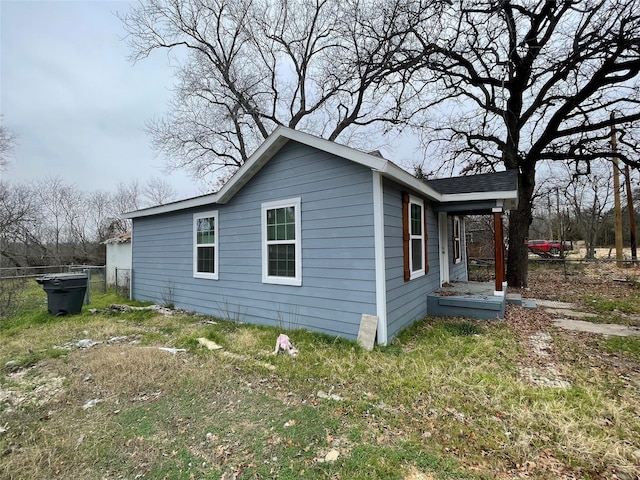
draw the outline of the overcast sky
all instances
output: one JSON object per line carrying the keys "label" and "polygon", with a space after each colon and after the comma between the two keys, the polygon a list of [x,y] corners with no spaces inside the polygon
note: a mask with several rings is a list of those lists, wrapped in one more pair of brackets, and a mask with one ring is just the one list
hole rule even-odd
{"label": "overcast sky", "polygon": [[[87,0],[0,0],[0,109],[4,126],[18,136],[14,157],[8,170],[0,173],[2,178],[14,182],[38,180],[55,175],[85,191],[100,189],[115,191],[117,183],[137,179],[143,185],[151,176],[161,177],[173,185],[180,199],[202,194],[202,188],[184,173],[176,172],[167,175],[162,172],[162,160],[151,147],[150,138],[144,131],[145,123],[166,113],[174,82],[173,73],[166,53],[157,52],[134,65],[127,60],[129,51],[123,39],[125,32],[115,13],[127,11],[135,2],[124,0],[99,1]],[[385,149],[384,154],[395,161],[409,166],[418,146],[417,138],[390,139],[396,147]]]}
{"label": "overcast sky", "polygon": [[162,161],[151,148],[150,137],[143,131],[146,120],[163,115],[173,83],[172,71],[166,56],[160,53],[134,65],[127,60],[128,50],[122,39],[124,33],[121,22],[113,13],[127,11],[131,2],[125,0],[107,1],[58,1],[0,0],[0,108],[5,126],[19,137],[10,169],[0,174],[9,181],[29,181],[56,175],[86,191],[101,189],[114,191],[118,182],[127,182],[133,178],[143,183],[151,176],[160,176],[173,185],[181,199],[201,193],[185,174],[173,173],[169,176],[162,173]]}

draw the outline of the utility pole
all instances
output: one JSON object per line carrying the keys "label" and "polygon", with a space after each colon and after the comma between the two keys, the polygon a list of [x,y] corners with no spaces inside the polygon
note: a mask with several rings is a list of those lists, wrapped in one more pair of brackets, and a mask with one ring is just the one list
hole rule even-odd
{"label": "utility pole", "polygon": [[563,240],[562,235],[562,223],[560,215],[560,204],[559,189],[560,188],[556,187],[556,208],[557,230],[557,238],[560,242],[561,241]]}
{"label": "utility pole", "polygon": [[611,130],[611,143],[613,167],[614,200],[615,235],[616,258],[618,267],[622,267],[622,263],[623,257],[622,252],[623,248],[622,227],[622,220],[620,196],[620,191],[619,172],[617,152],[617,144],[615,122],[615,115],[612,111],[611,116],[612,123]]}
{"label": "utility pole", "polygon": [[565,250],[564,247],[565,243],[564,242],[565,239],[563,233],[563,220],[561,215],[560,202],[559,189],[560,188],[556,187],[556,208],[557,230],[557,241],[559,241],[561,246],[560,250],[562,259],[564,257]]}
{"label": "utility pole", "polygon": [[632,194],[629,166],[626,163],[624,171],[626,188],[627,205],[629,217],[630,237],[631,254],[633,265],[634,267],[638,265],[637,258],[636,229],[635,217]]}
{"label": "utility pole", "polygon": [[552,215],[551,196],[551,192],[550,190],[547,197],[548,205],[548,227],[549,231],[548,236],[548,240],[552,240],[553,238],[553,230]]}

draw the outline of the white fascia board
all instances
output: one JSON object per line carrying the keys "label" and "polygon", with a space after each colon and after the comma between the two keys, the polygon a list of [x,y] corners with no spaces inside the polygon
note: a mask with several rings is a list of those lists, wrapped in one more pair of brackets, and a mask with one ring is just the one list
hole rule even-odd
{"label": "white fascia board", "polygon": [[228,202],[281,148],[286,144],[289,139],[282,135],[279,135],[279,130],[284,127],[278,127],[274,133],[267,138],[260,146],[225,184],[218,193],[218,202],[223,204]]}
{"label": "white fascia board", "polygon": [[172,203],[126,213],[122,215],[122,218],[133,218],[153,215],[208,205],[215,203],[225,203],[237,193],[245,183],[257,173],[268,160],[272,158],[288,139],[277,134],[279,129],[277,129],[250,157],[245,163],[218,192],[207,195],[191,198]]}
{"label": "white fascia board", "polygon": [[279,126],[260,146],[228,182],[216,193],[183,200],[141,210],[125,213],[121,217],[127,219],[153,215],[213,204],[214,203],[223,204],[228,202],[290,139],[297,142],[358,163],[374,170],[385,170],[389,161],[319,137],[285,127]]}
{"label": "white fascia board", "polygon": [[120,217],[127,219],[148,216],[214,204],[226,204],[284,145],[290,140],[300,143],[357,163],[380,173],[384,176],[404,185],[425,196],[429,199],[444,203],[448,202],[480,200],[493,200],[497,198],[512,199],[517,199],[517,192],[491,192],[460,194],[442,194],[396,165],[385,159],[306,133],[285,127],[279,126],[260,146],[228,182],[223,186],[219,192],[183,200],[167,204],[126,213]]}
{"label": "white fascia board", "polygon": [[441,195],[441,200],[443,203],[452,202],[477,201],[486,200],[506,200],[513,199],[517,200],[518,196],[517,191],[494,191],[492,192],[477,192],[454,194],[445,194]]}
{"label": "white fascia board", "polygon": [[200,196],[161,205],[147,208],[130,212],[123,213],[120,217],[124,219],[130,219],[172,212],[195,207],[210,205],[217,203],[218,194],[214,193]]}
{"label": "white fascia board", "polygon": [[363,165],[375,170],[379,170],[389,163],[386,159],[357,150],[347,146],[336,143],[332,141],[299,131],[284,127],[278,127],[274,134],[279,134],[297,142],[304,144]]}
{"label": "white fascia board", "polygon": [[389,161],[316,136],[285,127],[279,126],[251,156],[239,170],[225,185],[218,193],[219,197],[217,201],[221,203],[227,203],[247,182],[251,178],[290,140],[294,141],[360,164],[372,169],[383,168]]}
{"label": "white fascia board", "polygon": [[389,161],[385,161],[384,169],[375,169],[378,171],[384,176],[404,185],[422,194],[431,200],[442,202],[443,200],[443,195],[425,183]]}

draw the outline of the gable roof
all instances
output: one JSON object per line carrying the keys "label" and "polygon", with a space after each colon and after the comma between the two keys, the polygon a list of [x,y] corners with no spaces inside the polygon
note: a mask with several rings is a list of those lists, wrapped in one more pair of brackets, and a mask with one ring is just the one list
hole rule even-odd
{"label": "gable roof", "polygon": [[[122,214],[123,218],[133,218],[149,216],[202,206],[214,204],[225,204],[279,152],[282,147],[290,141],[294,141],[360,164],[404,186],[422,194],[427,198],[438,202],[455,201],[465,201],[464,197],[454,192],[437,190],[438,184],[432,185],[436,180],[423,182],[407,172],[392,162],[379,156],[376,152],[370,154],[312,135],[285,127],[280,126],[271,134],[249,158],[228,182],[217,192]],[[512,190],[498,192],[492,190],[482,191],[474,190],[470,200],[505,198],[512,198],[517,199],[517,177],[516,183]]]}

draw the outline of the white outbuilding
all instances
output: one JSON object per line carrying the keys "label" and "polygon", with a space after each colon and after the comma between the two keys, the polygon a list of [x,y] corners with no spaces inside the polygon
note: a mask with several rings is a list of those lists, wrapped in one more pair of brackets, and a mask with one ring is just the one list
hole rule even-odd
{"label": "white outbuilding", "polygon": [[126,232],[116,237],[108,239],[103,242],[106,246],[106,282],[108,286],[122,286],[129,283],[132,260],[132,255],[131,232]]}

